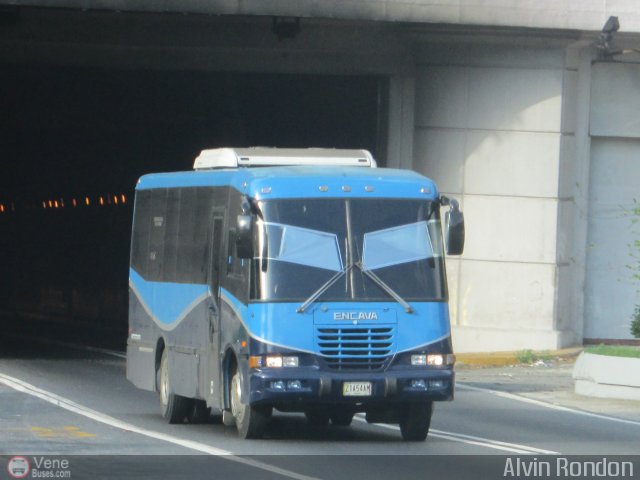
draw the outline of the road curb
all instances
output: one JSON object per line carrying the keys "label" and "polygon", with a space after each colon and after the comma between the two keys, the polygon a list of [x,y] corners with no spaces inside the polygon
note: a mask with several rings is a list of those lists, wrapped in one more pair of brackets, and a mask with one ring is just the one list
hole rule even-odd
{"label": "road curb", "polygon": [[456,354],[456,365],[460,367],[501,367],[522,364],[530,364],[540,360],[544,361],[549,360],[572,360],[578,357],[585,347],[578,346],[567,348],[555,350],[537,351],[528,350],[520,351],[494,352],[464,353]]}
{"label": "road curb", "polygon": [[575,394],[603,398],[612,398],[628,400],[640,400],[640,359],[636,358],[621,357],[593,354],[583,352],[578,358],[574,367],[573,376],[575,383]]}

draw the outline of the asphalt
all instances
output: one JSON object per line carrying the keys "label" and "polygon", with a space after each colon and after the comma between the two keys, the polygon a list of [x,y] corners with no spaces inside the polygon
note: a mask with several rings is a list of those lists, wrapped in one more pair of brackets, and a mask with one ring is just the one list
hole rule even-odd
{"label": "asphalt", "polygon": [[[617,417],[636,421],[640,421],[640,401],[601,399],[574,394],[574,382],[571,375],[573,367],[578,356],[583,350],[582,345],[574,347],[551,351],[520,351],[467,353],[457,354],[456,375],[459,388],[470,387],[487,389],[522,396],[531,399],[601,415]],[[65,346],[74,345],[89,346],[124,352],[126,333],[123,329],[104,328],[96,330],[95,325],[79,324],[71,325],[67,322],[14,316],[0,313],[0,324],[5,332],[13,332],[14,338],[18,340],[22,338],[45,337],[51,341],[58,342],[62,339]],[[70,351],[65,350],[65,356]]]}
{"label": "asphalt", "polygon": [[[487,389],[528,398],[563,407],[589,412],[595,414],[636,421],[640,421],[640,401],[595,398],[575,394],[572,373],[575,362],[583,347],[576,347],[552,352],[532,352],[528,355],[521,352],[480,353],[458,355],[458,361],[456,365],[456,381],[463,389],[465,385],[473,387]],[[522,363],[522,356],[528,356],[534,360],[530,363]]]}

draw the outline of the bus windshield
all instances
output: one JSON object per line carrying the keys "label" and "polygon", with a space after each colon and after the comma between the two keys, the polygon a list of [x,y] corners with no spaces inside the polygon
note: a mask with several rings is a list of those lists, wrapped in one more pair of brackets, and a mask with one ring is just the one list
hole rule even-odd
{"label": "bus windshield", "polygon": [[[388,292],[389,288],[408,301],[445,301],[447,296],[444,271],[442,237],[438,203],[430,201],[395,199],[316,199],[269,200],[260,202],[261,219],[257,222],[258,240],[252,265],[252,301],[307,301],[322,285],[331,284],[321,295],[320,301],[393,301]],[[376,277],[389,287],[385,288],[371,277]]]}

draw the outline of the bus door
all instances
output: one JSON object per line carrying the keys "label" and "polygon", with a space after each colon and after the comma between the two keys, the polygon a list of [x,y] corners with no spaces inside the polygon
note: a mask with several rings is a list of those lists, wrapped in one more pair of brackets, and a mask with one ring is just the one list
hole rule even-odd
{"label": "bus door", "polygon": [[221,370],[220,347],[221,339],[220,328],[221,324],[220,293],[220,280],[224,257],[223,247],[224,231],[224,208],[215,208],[211,220],[210,235],[211,239],[209,257],[210,261],[209,272],[209,292],[207,316],[209,337],[209,343],[207,365],[206,390],[210,405],[218,406],[221,400]]}

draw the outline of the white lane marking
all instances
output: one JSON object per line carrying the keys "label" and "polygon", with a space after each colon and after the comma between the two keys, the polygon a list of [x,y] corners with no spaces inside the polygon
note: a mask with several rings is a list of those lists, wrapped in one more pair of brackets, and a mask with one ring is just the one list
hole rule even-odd
{"label": "white lane marking", "polygon": [[640,421],[636,421],[589,412],[542,401],[515,394],[462,384],[456,382],[456,387],[465,390],[475,391],[495,395],[504,398],[555,410],[589,417],[604,420],[636,426],[640,426]]}
{"label": "white lane marking", "polygon": [[481,437],[474,436],[431,429],[432,432],[442,435],[446,435],[453,436],[460,439],[466,439],[479,442],[492,444],[496,448],[501,446],[511,448],[515,447],[519,449],[523,450],[527,453],[536,454],[559,455],[560,452],[543,449],[520,444],[511,443],[488,439]]}
{"label": "white lane marking", "polygon": [[[433,429],[430,429],[429,436],[467,444],[479,446],[513,453],[526,454],[543,454],[558,455],[559,452],[532,447],[525,445],[498,441],[485,438]],[[376,426],[397,431],[401,430],[398,426],[386,424],[372,424]],[[359,414],[354,417],[355,420],[366,423],[366,420]]]}
{"label": "white lane marking", "polygon": [[33,396],[72,412],[113,427],[177,445],[189,449],[216,456],[220,456],[228,460],[297,480],[318,480],[318,479],[247,458],[236,456],[233,452],[221,449],[204,444],[140,427],[117,419],[74,402],[68,399],[42,389],[16,378],[0,373],[0,383],[16,390]]}

